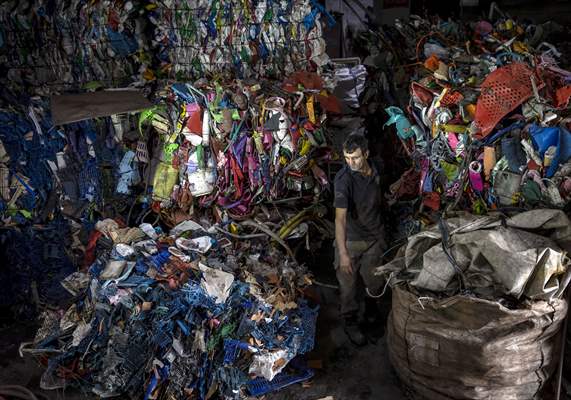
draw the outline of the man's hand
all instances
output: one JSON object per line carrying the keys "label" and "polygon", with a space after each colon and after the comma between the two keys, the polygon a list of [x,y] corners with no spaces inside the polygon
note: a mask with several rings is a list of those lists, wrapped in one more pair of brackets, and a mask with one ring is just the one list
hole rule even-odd
{"label": "man's hand", "polygon": [[353,270],[352,266],[351,259],[348,255],[349,254],[340,254],[340,264],[339,266],[342,271],[347,274],[351,275],[353,274]]}
{"label": "man's hand", "polygon": [[341,208],[336,208],[335,221],[335,237],[337,249],[339,253],[340,263],[339,267],[344,273],[348,274],[352,274],[353,270],[350,257],[349,256],[346,245],[346,225],[347,209]]}

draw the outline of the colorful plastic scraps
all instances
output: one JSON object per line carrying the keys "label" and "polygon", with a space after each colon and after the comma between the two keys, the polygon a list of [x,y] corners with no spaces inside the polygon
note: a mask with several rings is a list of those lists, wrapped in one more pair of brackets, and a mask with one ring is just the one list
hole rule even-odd
{"label": "colorful plastic scraps", "polygon": [[28,105],[19,106],[15,104],[10,108],[0,109],[0,206],[3,223],[26,223],[41,213],[56,186],[47,162],[55,160],[56,153],[62,150],[66,143],[61,133],[53,128],[49,114],[46,114],[46,102],[37,98],[28,100]]}
{"label": "colorful plastic scraps", "polygon": [[[401,26],[400,31],[410,39],[416,37],[418,63],[410,85],[410,105],[404,109],[394,106],[385,109],[389,117],[387,124],[396,123],[396,133],[410,155],[414,170],[421,175],[415,185],[418,196],[418,209],[425,211],[441,211],[461,208],[479,214],[498,207],[516,206],[525,208],[548,207],[563,208],[570,202],[569,189],[571,178],[568,165],[571,157],[568,144],[571,139],[567,90],[570,72],[558,65],[557,60],[560,55],[556,47],[548,43],[531,45],[525,26],[505,18],[492,24],[486,21],[472,26],[457,25],[472,40],[462,44],[451,34],[437,25],[429,30],[426,24],[411,23]],[[410,180],[403,179],[392,186],[392,200],[400,200],[402,193],[410,193],[401,185],[410,185]]]}
{"label": "colorful plastic scraps", "polygon": [[189,211],[195,197],[201,207],[214,206],[232,217],[242,217],[250,213],[255,205],[270,201],[319,197],[322,190],[328,186],[327,176],[318,163],[328,160],[331,155],[325,135],[324,126],[328,111],[338,112],[338,102],[323,89],[323,84],[315,73],[298,73],[293,75],[280,87],[270,81],[236,81],[223,84],[203,82],[195,83],[200,89],[190,84],[177,83],[166,88],[160,102],[155,109],[141,114],[140,127],[151,126],[160,138],[160,148],[150,152],[156,167],[153,180],[153,200],[160,201],[163,208],[177,207],[184,211]]}
{"label": "colorful plastic scraps", "polygon": [[21,225],[46,222],[61,212],[66,216],[80,220],[95,210],[101,211],[112,203],[115,208],[120,208],[118,196],[125,193],[124,185],[136,183],[138,171],[132,171],[133,176],[127,174],[128,145],[133,135],[135,119],[113,117],[78,122],[57,128],[53,126],[49,110],[49,101],[35,96],[27,106],[13,103],[0,111],[0,174],[2,190],[0,200],[0,215],[5,225]]}
{"label": "colorful plastic scraps", "polygon": [[[295,357],[312,349],[317,311],[299,297],[300,290],[311,281],[293,259],[294,253],[283,240],[305,234],[311,221],[324,213],[313,208],[297,213],[282,209],[279,217],[265,223],[246,219],[254,204],[244,204],[246,213],[220,206],[217,187],[222,169],[212,153],[231,158],[236,165],[254,162],[256,168],[230,171],[231,185],[238,179],[241,188],[260,191],[260,202],[294,195],[294,203],[305,197],[312,203],[328,183],[317,162],[330,157],[323,130],[327,110],[336,111],[336,104],[317,75],[305,72],[292,75],[281,87],[268,81],[236,82],[236,86],[203,84],[200,91],[187,84],[171,85],[156,108],[134,116],[115,116],[76,123],[57,129],[51,127],[47,103],[35,98],[32,109],[4,110],[2,168],[9,182],[17,175],[37,195],[28,206],[22,194],[13,204],[21,209],[2,207],[4,221],[24,228],[35,221],[37,226],[26,232],[26,246],[10,241],[18,260],[31,262],[20,291],[34,294],[30,280],[36,280],[40,302],[61,303],[61,289],[53,288],[54,279],[62,280],[62,286],[78,300],[66,311],[48,313],[31,354],[49,354],[49,365],[41,383],[44,388],[55,388],[75,382],[103,397],[127,392],[144,398],[160,392],[179,399],[191,392],[200,399],[217,388],[221,397],[239,396],[241,392],[256,395],[311,377],[312,373]],[[33,231],[58,229],[57,241],[69,243],[75,259],[54,250],[51,242]],[[185,220],[167,235],[146,221],[153,210],[164,226],[181,218]],[[181,203],[190,205],[181,215],[167,219],[163,212],[171,207],[181,210]],[[19,187],[25,195],[26,185],[16,184],[6,187],[7,198],[13,198]],[[199,208],[202,226],[188,219],[194,205]],[[264,159],[268,166],[268,192],[259,166]],[[81,259],[91,273],[81,272],[70,274]],[[171,171],[172,185],[159,172],[162,164]],[[223,213],[226,208],[246,220],[240,222]],[[166,195],[151,206],[151,199],[162,189]],[[265,137],[258,153],[255,132]],[[269,243],[270,238],[285,250],[286,256]],[[123,222],[144,221],[139,227],[130,227]],[[19,251],[34,245],[34,250],[23,256]],[[98,215],[112,215],[115,219],[96,220]],[[211,172],[215,181],[199,180]]]}
{"label": "colorful plastic scraps", "polygon": [[329,25],[335,22],[319,2],[312,0],[296,0],[257,2],[230,0],[220,1],[176,1],[166,4],[162,2],[152,2],[146,6],[150,9],[149,21],[154,25],[153,49],[160,61],[160,69],[172,78],[185,79],[211,73],[232,72],[232,76],[240,78],[281,77],[297,70],[320,68],[329,61],[322,36],[321,15]]}
{"label": "colorful plastic scraps", "polygon": [[126,84],[139,80],[139,69],[145,59],[144,52],[148,46],[143,33],[144,21],[138,2],[127,1],[87,2],[74,0],[66,2],[55,2],[33,1],[25,2],[11,1],[3,2],[0,6],[1,35],[4,39],[0,46],[0,59],[7,69],[7,85],[14,87],[17,83],[40,87],[46,85],[53,91],[61,88],[80,87],[91,81],[98,81],[107,86]]}
{"label": "colorful plastic scraps", "polygon": [[334,21],[321,4],[313,0],[298,0],[259,2],[230,0],[209,2],[180,0],[165,2],[108,1],[88,2],[78,0],[51,2],[35,0],[26,2],[8,1],[0,4],[0,60],[6,70],[5,84],[10,86],[25,85],[48,91],[85,87],[113,87],[140,84],[157,79],[190,79],[225,72],[237,77],[249,77],[282,76],[298,69],[318,70],[329,61],[322,36],[321,15],[331,25]]}
{"label": "colorful plastic scraps", "polygon": [[[299,211],[298,206],[316,203],[328,185],[326,173],[320,165],[328,160],[331,154],[323,127],[328,113],[338,111],[338,102],[323,87],[323,81],[314,73],[298,72],[281,84],[270,81],[231,81],[231,85],[202,83],[200,91],[187,84],[175,84],[166,88],[156,107],[137,115],[119,115],[74,123],[57,128],[51,125],[48,100],[33,98],[29,106],[18,106],[15,100],[20,94],[3,98],[6,108],[2,109],[0,129],[0,168],[2,183],[0,214],[3,224],[20,230],[30,225],[49,230],[53,219],[60,222],[70,234],[60,241],[71,245],[67,256],[47,259],[30,252],[33,260],[24,257],[12,264],[43,265],[33,270],[20,268],[12,280],[22,293],[30,293],[32,280],[37,279],[39,301],[52,298],[50,286],[43,283],[50,276],[60,275],[62,265],[91,265],[97,252],[97,236],[89,236],[98,219],[104,217],[115,218],[129,225],[160,220],[164,227],[171,227],[193,215],[207,215],[208,220],[226,222],[248,218],[259,210],[270,215],[263,203],[288,203],[280,212],[281,222],[274,219],[268,232],[278,243],[295,234],[303,236],[307,230],[307,218],[283,234],[276,229]],[[38,281],[35,274],[53,268],[53,272]],[[35,234],[32,228],[25,244],[34,243]],[[38,249],[53,242],[42,237]],[[321,222],[318,229],[328,230]]]}
{"label": "colorful plastic scraps", "polygon": [[[115,182],[118,178],[113,170],[118,166],[123,150],[115,139],[115,128],[110,118],[76,123],[59,128],[53,126],[49,110],[49,100],[37,97],[29,98],[21,93],[11,95],[4,90],[0,115],[0,224],[3,228],[0,233],[0,240],[3,244],[3,259],[11,259],[11,263],[5,263],[0,274],[0,279],[7,287],[0,299],[0,306],[9,308],[13,317],[30,319],[46,304],[56,305],[69,297],[55,282],[76,269],[83,259],[85,249],[81,234],[92,229],[97,213],[113,208],[112,214],[120,214],[119,209],[126,215],[128,210],[115,192]],[[69,244],[64,249],[62,243]]]}
{"label": "colorful plastic scraps", "polygon": [[[259,395],[271,390],[272,382],[299,381],[296,376],[282,373],[292,359],[313,349],[317,311],[299,296],[299,291],[310,282],[303,269],[268,244],[267,239],[229,241],[218,225],[203,226],[193,221],[185,221],[167,235],[147,224],[137,228],[122,228],[112,219],[97,222],[102,248],[87,272],[75,272],[61,283],[77,300],[67,310],[47,311],[32,347],[26,348],[24,352],[48,357],[48,367],[41,380],[42,387],[47,390],[75,384],[102,397],[128,395],[139,398],[211,398],[215,393],[221,398],[241,398],[250,393]],[[296,374],[308,377],[307,369],[298,367]]]}

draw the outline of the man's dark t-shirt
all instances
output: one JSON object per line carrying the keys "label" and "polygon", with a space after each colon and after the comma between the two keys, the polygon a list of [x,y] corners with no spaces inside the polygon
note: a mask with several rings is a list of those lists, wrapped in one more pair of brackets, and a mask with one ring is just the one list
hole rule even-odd
{"label": "man's dark t-shirt", "polygon": [[382,195],[381,191],[380,166],[373,162],[369,161],[371,167],[373,171],[371,176],[364,176],[362,173],[353,171],[346,165],[336,174],[334,182],[334,188],[335,192],[334,201],[334,208],[347,208],[346,236],[348,241],[373,241],[384,237],[384,230],[381,212]]}

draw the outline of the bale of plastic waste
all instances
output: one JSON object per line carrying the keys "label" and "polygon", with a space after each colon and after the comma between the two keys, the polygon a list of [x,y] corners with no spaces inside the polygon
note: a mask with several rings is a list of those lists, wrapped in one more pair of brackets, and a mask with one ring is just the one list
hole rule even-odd
{"label": "bale of plastic waste", "polygon": [[563,364],[563,384],[567,393],[571,395],[571,335],[571,331],[568,327],[567,330],[565,340],[565,344]]}
{"label": "bale of plastic waste", "polygon": [[377,269],[377,274],[388,274],[394,290],[392,314],[389,319],[388,338],[389,356],[400,378],[423,398],[433,400],[456,399],[474,400],[487,399],[537,399],[558,365],[562,328],[568,305],[564,294],[571,278],[570,261],[566,255],[570,250],[570,222],[565,213],[559,210],[539,209],[512,215],[493,213],[480,217],[465,213],[450,214],[436,225],[410,237],[393,260]]}
{"label": "bale of plastic waste", "polygon": [[388,324],[388,346],[390,359],[400,379],[422,397],[430,400],[529,399],[537,398],[545,384],[557,368],[562,328],[568,305],[565,299],[527,302],[516,309],[510,309],[497,302],[461,295],[440,299],[421,296],[408,289],[406,285],[394,287],[391,313]]}

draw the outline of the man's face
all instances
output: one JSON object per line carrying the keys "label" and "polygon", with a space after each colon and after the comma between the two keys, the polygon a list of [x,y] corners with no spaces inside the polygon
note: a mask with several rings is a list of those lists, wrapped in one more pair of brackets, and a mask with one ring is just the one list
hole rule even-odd
{"label": "man's face", "polygon": [[349,152],[345,150],[343,152],[345,160],[347,164],[352,171],[359,172],[365,169],[366,162],[368,155],[368,150],[364,154],[360,148],[352,152]]}

